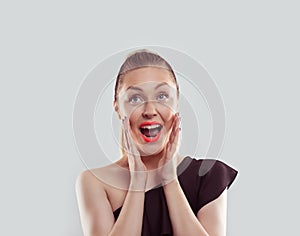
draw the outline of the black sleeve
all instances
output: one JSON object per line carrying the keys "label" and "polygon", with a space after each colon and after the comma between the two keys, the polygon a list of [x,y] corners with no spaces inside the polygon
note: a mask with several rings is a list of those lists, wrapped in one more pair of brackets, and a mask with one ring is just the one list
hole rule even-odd
{"label": "black sleeve", "polygon": [[230,187],[237,175],[238,171],[229,166],[221,161],[217,160],[204,160],[202,164],[203,165],[209,166],[209,168],[203,176],[201,176],[201,171],[199,171],[200,178],[199,185],[197,191],[197,210],[200,210],[203,206],[216,199],[220,196],[225,189]]}

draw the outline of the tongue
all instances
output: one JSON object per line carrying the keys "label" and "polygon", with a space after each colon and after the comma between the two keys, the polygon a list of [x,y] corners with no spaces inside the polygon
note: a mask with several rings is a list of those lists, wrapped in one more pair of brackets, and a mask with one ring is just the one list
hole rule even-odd
{"label": "tongue", "polygon": [[159,131],[159,129],[157,128],[153,129],[144,129],[142,133],[146,136],[149,137],[154,137],[158,135]]}

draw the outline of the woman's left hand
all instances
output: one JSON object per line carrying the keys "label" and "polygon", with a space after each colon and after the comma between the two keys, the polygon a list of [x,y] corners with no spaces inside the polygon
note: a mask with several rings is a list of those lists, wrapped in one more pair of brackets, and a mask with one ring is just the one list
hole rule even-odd
{"label": "woman's left hand", "polygon": [[174,117],[174,118],[168,143],[166,145],[163,157],[161,159],[158,164],[158,168],[160,175],[162,185],[164,185],[171,182],[172,180],[177,179],[177,165],[178,157],[180,134],[180,122],[178,112]]}

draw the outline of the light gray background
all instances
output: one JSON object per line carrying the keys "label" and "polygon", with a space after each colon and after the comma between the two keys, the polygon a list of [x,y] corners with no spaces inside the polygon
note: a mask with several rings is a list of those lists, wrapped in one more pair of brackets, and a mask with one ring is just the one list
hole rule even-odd
{"label": "light gray background", "polygon": [[170,47],[183,51],[204,64],[217,83],[225,101],[227,120],[227,132],[221,159],[239,170],[239,176],[229,191],[228,214],[228,235],[236,236],[259,235],[297,235],[300,231],[298,227],[299,199],[298,183],[299,133],[299,30],[299,7],[296,1],[208,1],[195,3],[167,1],[112,1],[104,3],[97,1],[1,1],[0,14],[1,42],[0,46],[1,146],[0,152],[1,158],[0,235],[55,235],[82,236],[74,188],[75,179],[80,172],[85,169],[78,156],[74,143],[71,123],[73,103],[80,83],[93,66],[116,51],[139,45],[153,44]]}

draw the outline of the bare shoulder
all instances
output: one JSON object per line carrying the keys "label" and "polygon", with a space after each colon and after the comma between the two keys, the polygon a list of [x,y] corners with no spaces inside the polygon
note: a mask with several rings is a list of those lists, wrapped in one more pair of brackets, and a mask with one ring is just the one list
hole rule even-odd
{"label": "bare shoulder", "polygon": [[197,218],[207,231],[209,235],[226,235],[226,229],[227,207],[227,189],[225,189],[221,195],[216,199],[210,202],[204,206],[199,210],[197,214]]}
{"label": "bare shoulder", "polygon": [[90,174],[94,175],[95,179],[97,179],[102,188],[103,188],[107,191],[113,189],[125,190],[128,189],[129,179],[130,181],[130,176],[129,171],[125,168],[115,163],[102,167],[93,169],[90,170]]}
{"label": "bare shoulder", "polygon": [[92,184],[93,185],[99,185],[99,181],[95,175],[94,175],[92,170],[84,170],[77,176],[76,183],[76,188],[77,188]]}
{"label": "bare shoulder", "polygon": [[96,169],[82,171],[79,175],[76,180],[76,192],[79,210],[84,233],[86,235],[107,235],[111,229],[114,223],[114,218],[111,205],[109,200],[104,186],[95,173],[98,170]]}
{"label": "bare shoulder", "polygon": [[90,169],[82,171],[77,177],[76,182],[76,189],[83,188],[83,187],[87,188],[89,186],[95,188],[99,188],[103,190],[105,190],[105,179],[108,178],[107,174],[111,172],[112,168],[110,165],[108,166],[98,168]]}
{"label": "bare shoulder", "polygon": [[78,199],[79,200],[83,200],[85,199],[90,201],[93,197],[94,196],[96,196],[101,199],[106,197],[105,190],[104,186],[103,186],[99,180],[91,170],[84,170],[77,176],[75,189],[76,187],[76,192]]}

